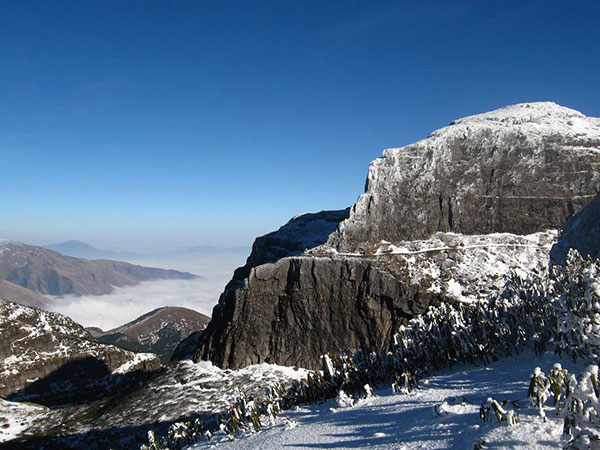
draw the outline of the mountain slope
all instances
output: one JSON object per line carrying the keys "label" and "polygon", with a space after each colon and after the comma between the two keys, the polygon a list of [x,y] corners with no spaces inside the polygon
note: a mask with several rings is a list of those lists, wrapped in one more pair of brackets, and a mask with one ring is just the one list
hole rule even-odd
{"label": "mountain slope", "polygon": [[123,374],[137,370],[146,371],[156,370],[161,366],[158,357],[150,354],[138,354],[116,347],[96,342],[81,326],[65,316],[22,305],[4,300],[0,300],[0,396],[4,397],[15,396],[20,399],[26,399],[49,404],[61,404],[84,400],[103,395],[110,386],[99,380],[114,372]]}
{"label": "mountain slope", "polygon": [[[208,359],[223,367],[236,368],[265,361],[311,367],[322,353],[356,346],[372,349],[388,346],[397,327],[432,304],[481,298],[502,287],[511,271],[545,266],[556,234],[545,230],[559,228],[566,219],[576,213],[600,191],[600,120],[551,103],[534,103],[513,106],[455,121],[426,139],[400,149],[385,150],[383,157],[371,162],[365,194],[361,195],[348,216],[326,239],[326,243],[291,257],[278,252],[279,259],[262,260],[260,254],[270,252],[255,245],[243,272],[238,270],[224,291],[200,342],[195,360]],[[302,242],[302,229],[295,239]]]}
{"label": "mountain slope", "polygon": [[152,311],[122,326],[105,332],[93,330],[94,337],[99,341],[108,344],[112,344],[130,350],[151,352],[159,355],[163,363],[168,362],[175,347],[192,333],[205,329],[211,318],[190,309],[179,307],[163,307]]}
{"label": "mountain slope", "polygon": [[3,299],[15,302],[28,306],[40,308],[44,309],[48,307],[49,300],[41,295],[33,291],[6,280],[0,280],[0,298]]}
{"label": "mountain slope", "polygon": [[140,266],[118,261],[106,260],[89,260],[65,256],[51,250],[36,246],[8,244],[0,247],[0,279],[5,280],[40,294],[61,296],[67,294],[84,295],[88,294],[97,295],[110,293],[114,287],[134,285],[142,281],[153,279],[169,279],[173,278],[190,279],[196,277],[192,274],[176,271]]}

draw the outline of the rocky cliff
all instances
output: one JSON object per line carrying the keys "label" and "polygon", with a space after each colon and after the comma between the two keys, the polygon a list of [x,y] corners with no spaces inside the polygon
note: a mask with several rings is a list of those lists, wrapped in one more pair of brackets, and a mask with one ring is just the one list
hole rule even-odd
{"label": "rocky cliff", "polygon": [[273,258],[261,258],[260,254],[269,254],[270,245],[255,244],[247,265],[236,273],[213,311],[213,319],[201,337],[195,360],[209,359],[221,366],[235,368],[264,361],[315,368],[321,353],[355,347],[380,348],[390,344],[394,330],[404,321],[424,311],[430,304],[445,301],[467,301],[486,297],[500,289],[513,270],[525,272],[548,264],[548,252],[557,234],[553,231],[590,201],[600,189],[600,120],[550,102],[516,105],[458,120],[413,145],[385,151],[383,157],[371,163],[365,192],[349,210],[349,217],[299,255],[275,251]]}
{"label": "rocky cliff", "polygon": [[515,104],[495,111],[456,120],[449,126],[436,131],[427,138],[405,147],[385,150],[382,157],[371,162],[368,174],[366,191],[351,208],[350,216],[329,239],[328,244],[342,251],[352,251],[374,242],[425,238],[438,230],[469,234],[501,232],[528,234],[539,230],[560,228],[566,220],[594,197],[600,185],[600,119],[587,117],[576,111],[550,103]]}

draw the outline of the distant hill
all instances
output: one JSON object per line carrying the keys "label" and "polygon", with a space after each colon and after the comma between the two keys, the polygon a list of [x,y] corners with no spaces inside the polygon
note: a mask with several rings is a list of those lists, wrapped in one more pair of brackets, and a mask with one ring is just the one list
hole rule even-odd
{"label": "distant hill", "polygon": [[49,302],[47,298],[33,291],[6,280],[0,280],[0,299],[4,299],[10,301],[19,303],[27,306],[46,309]]}
{"label": "distant hill", "polygon": [[130,252],[117,252],[109,250],[98,249],[86,243],[75,240],[69,240],[69,241],[41,246],[43,247],[57,252],[67,256],[71,256],[79,258],[92,259],[115,259],[119,260],[126,259],[135,259],[141,257],[142,255]]}
{"label": "distant hill", "polygon": [[163,307],[152,311],[120,327],[104,332],[98,328],[89,328],[88,332],[102,343],[115,345],[128,350],[150,352],[158,354],[164,364],[168,362],[176,346],[191,334],[205,329],[211,318],[193,310],[181,307]]}
{"label": "distant hill", "polygon": [[[67,294],[84,295],[99,295],[111,293],[114,287],[134,285],[146,280],[159,279],[188,279],[197,278],[193,274],[182,272],[141,266],[113,260],[90,260],[66,256],[45,248],[27,245],[6,244],[0,247],[0,279],[13,284],[4,283],[2,289],[13,293],[6,297],[23,304],[35,304],[35,299],[42,301],[35,294],[62,296]],[[17,285],[31,292],[23,292],[12,285]]]}

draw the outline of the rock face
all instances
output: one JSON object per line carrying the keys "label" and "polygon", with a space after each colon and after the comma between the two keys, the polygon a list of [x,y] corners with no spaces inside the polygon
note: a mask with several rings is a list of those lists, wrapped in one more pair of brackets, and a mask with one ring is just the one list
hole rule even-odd
{"label": "rock face", "polygon": [[159,369],[161,365],[157,356],[150,354],[137,354],[117,347],[96,342],[81,326],[65,316],[22,305],[4,300],[0,300],[0,397],[25,399],[52,404],[58,402],[81,401],[105,394],[102,390],[110,387],[112,379],[105,379],[109,375],[122,375],[134,371],[151,372]]}
{"label": "rock face", "polygon": [[433,132],[428,138],[402,148],[385,150],[382,156],[371,163],[365,192],[351,209],[350,216],[329,239],[328,244],[342,251],[351,251],[382,240],[394,241],[425,238],[438,230],[469,234],[503,232],[527,234],[546,229],[559,229],[568,217],[578,211],[594,197],[600,188],[600,119],[587,117],[577,111],[549,103],[514,105],[491,112],[456,120],[449,126]]}
{"label": "rock face", "polygon": [[133,285],[146,280],[180,278],[185,279],[196,278],[192,274],[169,270],[140,266],[118,261],[106,260],[89,260],[65,256],[51,250],[40,247],[20,244],[10,244],[0,246],[0,280],[5,280],[39,294],[60,296],[68,294],[83,295],[91,294],[98,295],[111,293],[114,287]]}
{"label": "rock face", "polygon": [[236,368],[265,361],[315,368],[322,353],[356,347],[375,349],[388,346],[399,324],[424,311],[429,305],[444,301],[469,301],[488,296],[502,287],[512,270],[525,271],[548,265],[548,253],[557,233],[548,230],[559,228],[567,218],[576,213],[600,191],[600,121],[549,102],[517,105],[455,121],[424,140],[400,149],[390,149],[371,164],[365,192],[351,208],[348,217],[319,245],[308,247],[298,256],[270,250],[270,243],[257,241],[245,267],[237,271],[213,311],[213,319],[201,337],[195,360],[208,359],[223,367]]}
{"label": "rock face", "polygon": [[237,269],[230,284],[234,284],[248,277],[252,268],[262,264],[271,263],[285,257],[299,255],[304,251],[318,246],[325,243],[330,234],[336,230],[340,222],[348,218],[349,208],[343,210],[329,211],[322,211],[318,213],[307,213],[296,216],[278,230],[257,238],[253,245],[251,253],[243,267]]}
{"label": "rock face", "polygon": [[115,329],[104,332],[98,329],[87,330],[99,341],[108,344],[112,344],[128,350],[136,351],[151,352],[159,355],[163,363],[168,362],[176,346],[191,334],[206,328],[210,318],[198,312],[183,307],[162,307],[141,316],[133,321]]}
{"label": "rock face", "polygon": [[565,261],[569,248],[575,248],[583,257],[600,258],[600,194],[595,197],[593,201],[572,218],[567,223],[561,231],[558,241],[554,246],[550,254],[552,264],[559,264]]}

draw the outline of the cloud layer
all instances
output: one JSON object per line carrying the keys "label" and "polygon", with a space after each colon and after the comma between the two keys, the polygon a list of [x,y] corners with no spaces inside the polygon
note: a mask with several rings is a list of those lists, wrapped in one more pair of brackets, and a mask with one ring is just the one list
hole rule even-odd
{"label": "cloud layer", "polygon": [[144,282],[136,286],[116,288],[112,294],[99,296],[77,296],[53,297],[52,310],[68,316],[77,322],[87,327],[93,326],[108,330],[124,324],[151,310],[165,306],[180,306],[192,309],[210,316],[219,296],[227,282],[231,279],[234,269],[244,264],[249,252],[242,251],[230,254],[200,254],[141,261],[129,261],[141,265],[186,271],[201,276],[194,280],[161,280]]}

